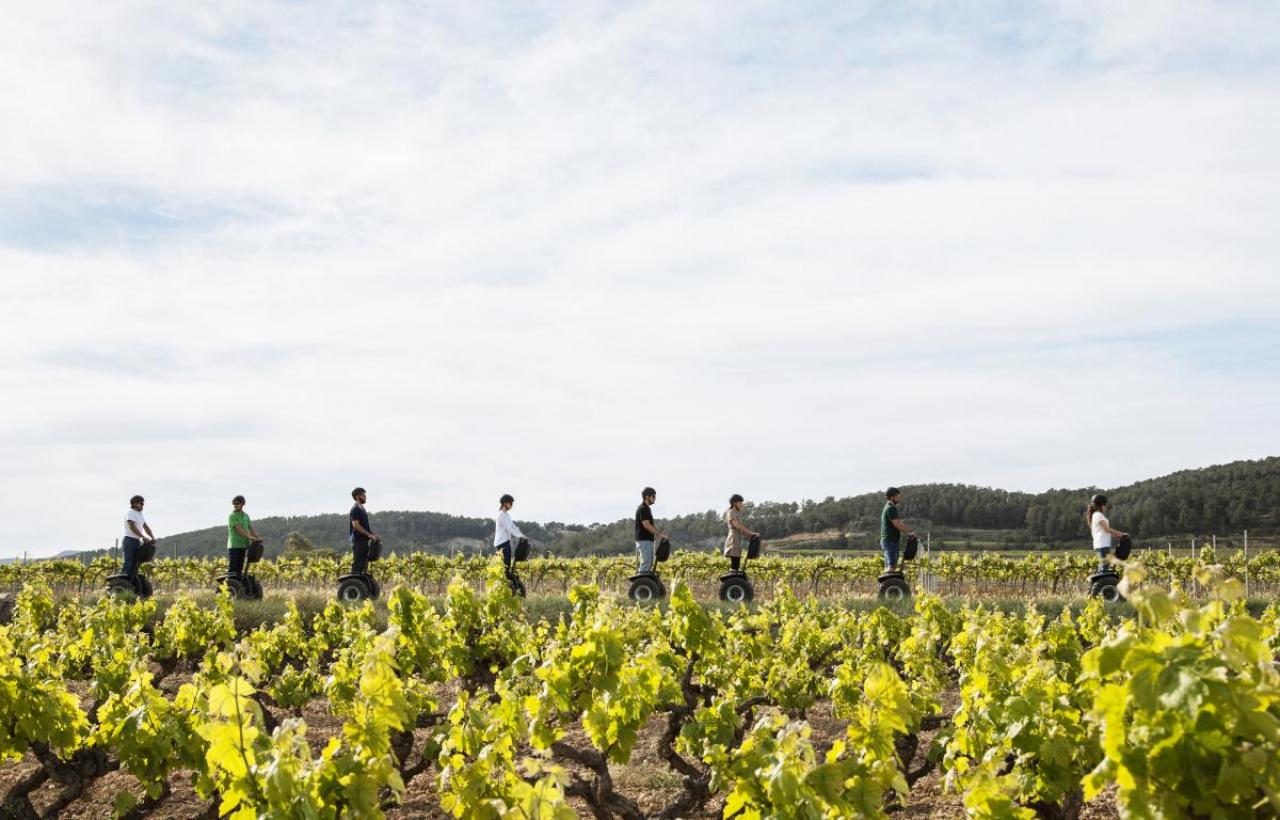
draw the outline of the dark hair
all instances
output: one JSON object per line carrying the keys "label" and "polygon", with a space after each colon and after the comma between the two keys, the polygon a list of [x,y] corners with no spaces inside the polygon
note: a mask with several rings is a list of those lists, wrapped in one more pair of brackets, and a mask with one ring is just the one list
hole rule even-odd
{"label": "dark hair", "polygon": [[503,494],[500,499],[500,504],[510,503],[514,503],[514,498],[509,494]]}
{"label": "dark hair", "polygon": [[885,492],[885,497],[888,499],[901,494],[900,490],[895,487],[889,487]]}
{"label": "dark hair", "polygon": [[140,495],[133,495],[130,500],[130,506],[137,503],[143,502],[146,500]]}
{"label": "dark hair", "polygon": [[351,491],[351,495],[354,500],[357,496],[362,494],[366,494],[366,490],[362,487],[357,487]]}
{"label": "dark hair", "polygon": [[245,497],[242,495],[236,495],[232,500],[232,504],[242,504],[246,503]]}
{"label": "dark hair", "polygon": [[651,487],[645,487],[642,491],[642,499],[653,496],[656,497],[656,490]]}
{"label": "dark hair", "polygon": [[745,501],[742,495],[734,493],[729,499],[729,503],[732,504]]}
{"label": "dark hair", "polygon": [[1100,494],[1095,494],[1091,499],[1085,514],[1086,525],[1092,525],[1092,515],[1097,512],[1107,505],[1108,501],[1107,496]]}

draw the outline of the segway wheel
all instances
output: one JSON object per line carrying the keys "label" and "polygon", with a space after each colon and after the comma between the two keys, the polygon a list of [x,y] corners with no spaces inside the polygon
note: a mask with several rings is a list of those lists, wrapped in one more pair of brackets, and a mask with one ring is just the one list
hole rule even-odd
{"label": "segway wheel", "polygon": [[261,600],[264,596],[263,588],[254,576],[249,576],[246,578],[249,588],[249,597],[255,600]]}
{"label": "segway wheel", "polygon": [[372,592],[361,577],[342,579],[338,588],[337,596],[339,601],[350,603],[355,603],[372,597]]}
{"label": "segway wheel", "polygon": [[139,595],[144,598],[152,597],[154,591],[152,583],[146,575],[139,573],[137,577],[137,582]]}
{"label": "segway wheel", "polygon": [[1115,575],[1100,579],[1091,585],[1090,592],[1090,596],[1100,598],[1107,603],[1122,601],[1123,597],[1118,588],[1118,579]]}
{"label": "segway wheel", "polygon": [[379,583],[371,575],[366,578],[368,587],[370,591],[370,597],[376,599],[380,597],[381,588]]}
{"label": "segway wheel", "polygon": [[526,589],[521,579],[512,573],[507,576],[511,590],[514,594],[522,598],[526,597]]}
{"label": "segway wheel", "polygon": [[127,576],[119,575],[121,576],[112,576],[107,579],[107,594],[114,597],[126,594],[137,595],[137,589]]}
{"label": "segway wheel", "polygon": [[637,576],[632,579],[628,594],[629,598],[638,602],[650,602],[664,597],[665,590],[655,576]]}
{"label": "segway wheel", "polygon": [[745,575],[737,575],[722,579],[719,591],[719,600],[734,603],[745,603],[751,601],[755,595],[752,585]]}
{"label": "segway wheel", "polygon": [[251,597],[251,587],[244,578],[233,576],[223,576],[220,580],[221,586],[227,589],[233,599],[243,599]]}
{"label": "segway wheel", "polygon": [[881,600],[889,602],[898,602],[910,597],[911,593],[908,583],[900,576],[891,576],[881,580],[878,595]]}

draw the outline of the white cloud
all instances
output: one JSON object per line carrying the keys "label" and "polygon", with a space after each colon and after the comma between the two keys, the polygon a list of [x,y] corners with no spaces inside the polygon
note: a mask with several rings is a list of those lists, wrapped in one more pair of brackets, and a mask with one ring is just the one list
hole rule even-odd
{"label": "white cloud", "polygon": [[1193,356],[1197,334],[1216,337],[1235,324],[1262,336],[1280,304],[1275,223],[1279,201],[1276,11],[1251,3],[1066,4],[1012,9],[975,5],[553,4],[512,12],[478,3],[443,12],[392,4],[227,4],[199,9],[142,3],[30,5],[10,11],[0,44],[0,143],[0,265],[7,296],[0,437],[7,467],[0,486],[29,510],[6,550],[50,551],[109,543],[128,494],[143,491],[160,533],[217,522],[229,495],[244,491],[257,514],[333,511],[356,481],[368,485],[375,505],[486,514],[500,491],[516,492],[528,517],[601,521],[625,515],[640,485],[656,484],[671,512],[711,507],[731,491],[778,500],[856,492],[891,481],[959,480],[1021,489],[1125,482],[1185,466],[1267,454],[1278,433],[1276,367],[1260,361],[1251,379]]}

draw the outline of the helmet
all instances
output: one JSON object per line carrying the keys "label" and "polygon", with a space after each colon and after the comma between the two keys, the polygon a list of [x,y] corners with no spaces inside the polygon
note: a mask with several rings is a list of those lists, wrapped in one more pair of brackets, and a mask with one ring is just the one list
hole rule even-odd
{"label": "helmet", "polygon": [[500,504],[514,503],[514,497],[509,494],[503,494],[500,499]]}
{"label": "helmet", "polygon": [[1091,504],[1096,507],[1104,506],[1109,502],[1106,496],[1102,494],[1095,494],[1091,499]]}

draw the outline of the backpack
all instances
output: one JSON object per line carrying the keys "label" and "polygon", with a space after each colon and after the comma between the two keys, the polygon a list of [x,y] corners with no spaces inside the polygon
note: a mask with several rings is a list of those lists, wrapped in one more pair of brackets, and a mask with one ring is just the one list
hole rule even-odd
{"label": "backpack", "polygon": [[528,560],[530,556],[531,548],[529,540],[522,536],[517,543],[513,555],[515,562],[523,562]]}
{"label": "backpack", "polygon": [[762,548],[760,536],[754,535],[749,538],[746,557],[749,559],[754,559],[759,557]]}
{"label": "backpack", "polygon": [[1132,548],[1132,542],[1129,535],[1125,535],[1118,538],[1115,548],[1115,555],[1118,560],[1127,560],[1130,556]]}
{"label": "backpack", "polygon": [[919,540],[917,536],[913,534],[908,536],[902,555],[902,560],[911,560],[915,559],[918,553],[919,545]]}
{"label": "backpack", "polygon": [[669,559],[671,550],[671,545],[668,539],[664,538],[656,544],[655,555],[656,562],[664,562]]}

